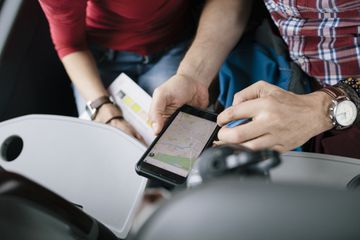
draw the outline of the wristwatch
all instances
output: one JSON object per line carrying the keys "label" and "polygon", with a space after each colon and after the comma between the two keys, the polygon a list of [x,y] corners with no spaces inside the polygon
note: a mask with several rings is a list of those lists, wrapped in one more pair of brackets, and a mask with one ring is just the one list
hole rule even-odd
{"label": "wristwatch", "polygon": [[113,98],[110,96],[103,96],[91,101],[87,102],[86,107],[86,111],[91,119],[92,120],[94,120],[95,119],[98,112],[100,108],[104,105],[109,103],[114,104]]}
{"label": "wristwatch", "polygon": [[332,99],[332,103],[329,109],[330,118],[335,129],[340,130],[347,128],[353,125],[357,117],[357,108],[356,106],[345,93],[345,92],[338,88],[330,86],[328,86],[319,90],[324,92],[329,95]]}

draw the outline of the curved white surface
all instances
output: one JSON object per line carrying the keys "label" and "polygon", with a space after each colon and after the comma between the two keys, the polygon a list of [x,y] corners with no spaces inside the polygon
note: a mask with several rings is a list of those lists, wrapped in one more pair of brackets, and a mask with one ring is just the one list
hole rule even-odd
{"label": "curved white surface", "polygon": [[274,182],[291,182],[295,183],[316,185],[336,187],[342,188],[346,187],[347,183],[360,173],[360,159],[349,158],[345,157],[330,155],[313,153],[299,152],[290,152],[282,154],[282,164],[277,168],[271,170],[271,177]]}
{"label": "curved white surface", "polygon": [[125,238],[129,231],[136,211],[141,200],[146,183],[146,179],[139,176],[135,173],[135,165],[145,150],[144,146],[120,131],[108,126],[74,118],[45,115],[30,115],[0,123],[0,146],[8,136],[17,135],[23,139],[24,145],[21,155],[15,160],[11,162],[6,162],[0,156],[0,165],[7,170],[19,173],[41,184],[72,202],[83,206],[83,210],[107,226],[120,238]]}

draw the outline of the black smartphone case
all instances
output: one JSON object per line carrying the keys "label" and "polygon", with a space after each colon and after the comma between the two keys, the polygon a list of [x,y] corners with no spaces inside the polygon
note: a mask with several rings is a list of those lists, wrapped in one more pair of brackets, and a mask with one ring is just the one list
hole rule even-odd
{"label": "black smartphone case", "polygon": [[[145,171],[141,168],[141,164],[150,151],[158,141],[170,125],[177,115],[185,107],[189,108],[189,107],[201,112],[205,112],[208,114],[215,115],[217,115],[212,113],[186,105],[184,105],[184,106],[180,108],[173,114],[171,116],[167,121],[164,127],[160,133],[153,142],[148,148],[141,158],[137,163],[135,167],[135,170],[137,174],[145,177],[151,179],[159,180],[167,184],[174,185],[179,185],[183,184],[186,180],[186,178],[185,177],[184,182],[179,183],[172,181],[163,176],[159,175],[153,174],[150,172]],[[205,145],[200,154],[206,149],[210,147],[212,144],[215,139],[216,141],[217,134],[220,128],[221,127],[217,126],[216,127],[214,131]]]}

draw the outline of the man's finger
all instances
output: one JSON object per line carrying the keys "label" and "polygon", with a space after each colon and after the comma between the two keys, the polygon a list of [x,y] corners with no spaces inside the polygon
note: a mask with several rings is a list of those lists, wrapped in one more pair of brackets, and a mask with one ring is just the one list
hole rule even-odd
{"label": "man's finger", "polygon": [[244,143],[242,145],[253,150],[259,150],[267,148],[272,148],[277,145],[276,139],[273,135],[269,134],[264,134],[266,135],[263,135],[251,140]]}
{"label": "man's finger", "polygon": [[268,83],[264,81],[259,81],[240,91],[234,95],[233,104],[234,105],[236,105],[246,101],[258,98],[265,96],[271,91],[276,88],[275,86]]}
{"label": "man's finger", "polygon": [[247,118],[251,118],[255,116],[261,106],[261,102],[257,99],[253,100],[250,100],[228,108],[218,115],[217,120],[217,125],[222,126],[232,121]]}
{"label": "man's finger", "polygon": [[163,117],[165,115],[166,111],[167,103],[166,98],[159,89],[155,89],[153,96],[153,99],[150,107],[149,118],[152,123],[153,131],[154,129],[155,134],[158,134],[161,130],[164,124],[165,120]]}
{"label": "man's finger", "polygon": [[254,122],[251,122],[232,128],[225,127],[221,128],[218,134],[219,141],[225,142],[228,143],[237,143],[237,144],[249,141],[249,140],[254,139],[265,134],[266,133],[266,129],[263,125],[259,126],[258,123]]}

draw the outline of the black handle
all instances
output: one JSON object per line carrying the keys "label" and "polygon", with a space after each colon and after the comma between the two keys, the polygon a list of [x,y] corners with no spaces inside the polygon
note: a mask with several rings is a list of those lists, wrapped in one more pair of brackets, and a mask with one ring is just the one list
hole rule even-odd
{"label": "black handle", "polygon": [[280,154],[275,151],[267,149],[257,151],[253,151],[242,146],[229,144],[230,145],[223,145],[206,150],[200,157],[198,161],[199,172],[203,180],[210,179],[214,177],[219,177],[230,173],[234,173],[246,175],[258,175],[269,176],[269,171],[280,164],[281,162]]}

